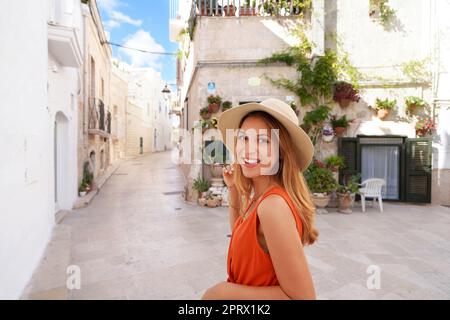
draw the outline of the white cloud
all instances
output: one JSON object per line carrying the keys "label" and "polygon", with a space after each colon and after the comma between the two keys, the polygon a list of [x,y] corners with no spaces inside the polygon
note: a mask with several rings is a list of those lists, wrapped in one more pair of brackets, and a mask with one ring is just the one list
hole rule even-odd
{"label": "white cloud", "polygon": [[135,26],[139,26],[143,23],[142,22],[141,20],[135,20],[119,11],[112,11],[110,14],[110,16],[111,20],[119,24],[120,26],[120,23],[125,23],[130,24]]}
{"label": "white cloud", "polygon": [[97,0],[97,2],[100,8],[106,10],[104,11],[110,12],[123,5],[119,0]]}
{"label": "white cloud", "polygon": [[120,27],[122,23],[137,26],[141,26],[142,22],[141,20],[134,19],[120,11],[119,12],[118,8],[128,5],[118,0],[98,0],[98,6],[102,9],[107,13],[109,20],[104,23],[105,27],[109,29],[114,29],[112,28]]}
{"label": "white cloud", "polygon": [[[163,46],[156,42],[149,32],[142,30],[138,30],[137,32],[130,36],[124,39],[124,46],[131,48],[155,52],[164,52],[165,50]],[[161,70],[162,66],[159,62],[160,55],[151,54],[123,48],[119,48],[119,52],[129,57],[130,62],[133,67],[149,67]]]}

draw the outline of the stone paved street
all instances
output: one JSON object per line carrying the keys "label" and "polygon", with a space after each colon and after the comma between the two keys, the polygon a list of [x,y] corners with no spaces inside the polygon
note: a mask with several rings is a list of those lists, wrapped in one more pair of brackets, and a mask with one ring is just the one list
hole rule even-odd
{"label": "stone paved street", "polygon": [[[229,229],[226,208],[210,209],[184,203],[180,195],[183,188],[183,178],[178,169],[170,160],[170,153],[159,153],[124,162],[104,186],[100,193],[88,207],[71,213],[56,227],[45,255],[23,295],[23,299],[198,299],[209,286],[226,279],[226,255]],[[318,296],[323,299],[450,299],[450,209],[436,206],[418,206],[387,202],[384,214],[370,207],[364,215],[357,207],[350,216],[333,212],[318,215],[317,224],[321,234],[317,244],[306,249]],[[81,289],[68,291],[66,287],[68,265],[80,266],[81,273]],[[370,265],[378,265],[381,271],[381,289],[369,290],[365,284],[369,275],[366,271]]]}

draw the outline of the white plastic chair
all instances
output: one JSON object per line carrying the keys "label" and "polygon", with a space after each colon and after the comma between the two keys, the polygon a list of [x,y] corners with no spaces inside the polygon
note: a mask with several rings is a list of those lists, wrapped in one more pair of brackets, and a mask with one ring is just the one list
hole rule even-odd
{"label": "white plastic chair", "polygon": [[382,188],[385,184],[385,181],[382,179],[374,178],[372,179],[368,179],[362,182],[360,185],[362,188],[359,189],[359,193],[361,196],[362,211],[365,212],[365,202],[366,198],[373,198],[373,206],[375,206],[376,202],[377,198],[378,199],[380,211],[383,212],[382,197],[382,193],[381,195]]}

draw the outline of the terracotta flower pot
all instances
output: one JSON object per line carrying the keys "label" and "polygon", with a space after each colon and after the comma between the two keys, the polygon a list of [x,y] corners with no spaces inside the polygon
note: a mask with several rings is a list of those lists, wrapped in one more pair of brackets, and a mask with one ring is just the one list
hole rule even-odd
{"label": "terracotta flower pot", "polygon": [[241,7],[240,14],[240,16],[255,16],[256,14],[256,8],[246,7],[248,8]]}
{"label": "terracotta flower pot", "polygon": [[350,213],[352,212],[351,208],[353,207],[355,199],[355,194],[347,193],[341,194],[343,193],[338,193],[339,201],[339,212],[344,213]]}
{"label": "terracotta flower pot", "polygon": [[209,105],[208,108],[208,109],[210,113],[217,113],[219,111],[220,105],[217,103],[213,103]]}
{"label": "terracotta flower pot", "polygon": [[211,198],[213,199],[207,199],[206,202],[207,206],[211,208],[217,207],[219,204],[219,199],[215,198]]}
{"label": "terracotta flower pot", "polygon": [[198,200],[198,204],[201,206],[206,206],[207,202],[208,201],[204,198],[199,198]]}
{"label": "terracotta flower pot", "polygon": [[228,5],[223,7],[223,11],[226,17],[227,16],[234,16],[235,14],[235,7],[232,5],[228,6]]}
{"label": "terracotta flower pot", "polygon": [[386,118],[389,113],[389,110],[387,109],[378,109],[377,112],[377,116],[379,119],[383,119]]}
{"label": "terracotta flower pot", "polygon": [[346,132],[347,128],[343,127],[335,127],[334,130],[337,136],[341,136]]}

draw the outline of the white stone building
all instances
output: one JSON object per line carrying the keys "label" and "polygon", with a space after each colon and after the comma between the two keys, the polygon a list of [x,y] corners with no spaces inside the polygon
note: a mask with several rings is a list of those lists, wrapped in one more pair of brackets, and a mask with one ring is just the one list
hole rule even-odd
{"label": "white stone building", "polygon": [[75,169],[77,161],[77,113],[82,93],[82,75],[80,69],[83,58],[82,36],[83,30],[80,0],[53,1],[41,1],[22,0],[3,3],[0,15],[0,36],[2,43],[0,54],[0,69],[2,76],[0,83],[0,144],[4,153],[0,168],[1,217],[0,224],[0,298],[13,299],[19,297],[43,253],[55,223],[55,215],[62,210],[70,210],[77,198],[77,173]]}
{"label": "white stone building", "polygon": [[124,63],[119,63],[115,72],[119,73],[128,83],[127,130],[127,149],[126,153],[127,157],[133,157],[143,153],[164,151],[170,149],[172,145],[171,141],[172,127],[170,117],[170,94],[167,98],[162,92],[166,84],[163,80],[160,73],[150,68],[133,68]]}
{"label": "white stone building", "polygon": [[[347,160],[355,164],[352,173],[361,172],[364,178],[368,171],[383,169],[383,160],[369,157],[375,145],[386,141],[389,145],[383,151],[387,158],[390,151],[395,152],[395,158],[382,178],[389,179],[390,199],[400,201],[414,201],[450,204],[450,194],[448,120],[448,82],[449,26],[444,13],[449,11],[449,1],[429,0],[413,0],[409,1],[391,0],[386,3],[395,12],[385,27],[377,9],[373,10],[370,1],[342,0],[312,0],[312,7],[299,17],[290,7],[291,1],[286,1],[288,6],[277,13],[271,13],[263,8],[265,4],[277,5],[276,1],[255,1],[255,9],[249,8],[245,1],[209,1],[175,0],[171,2],[170,20],[170,35],[172,40],[180,43],[180,53],[178,62],[179,102],[182,107],[181,126],[189,132],[200,119],[199,110],[205,106],[207,96],[212,92],[231,102],[235,105],[251,101],[261,101],[269,97],[275,97],[288,102],[293,100],[300,106],[299,98],[289,91],[276,87],[265,77],[294,79],[298,76],[295,68],[282,64],[257,65],[257,61],[294,44],[299,40],[292,36],[292,30],[300,26],[310,42],[314,44],[312,58],[323,55],[327,48],[347,55],[352,66],[365,75],[365,79],[360,81],[362,99],[344,110],[331,102],[332,113],[338,116],[345,114],[353,121],[343,139],[336,139],[331,143],[322,143],[317,148],[320,158],[343,151],[338,148],[340,141],[352,152]],[[404,98],[411,95],[420,97],[427,102],[437,123],[437,131],[432,144],[416,140],[415,121],[405,120]],[[384,121],[378,120],[369,106],[373,106],[376,98],[397,99],[397,109]],[[404,66],[424,61],[425,70],[429,75],[423,80],[413,79],[404,72]],[[182,165],[183,173],[188,177],[186,199],[195,201],[195,193],[191,189],[192,181],[199,173],[208,174],[204,167],[200,172],[192,171],[195,166]],[[309,107],[300,109],[299,119],[301,123]]]}

